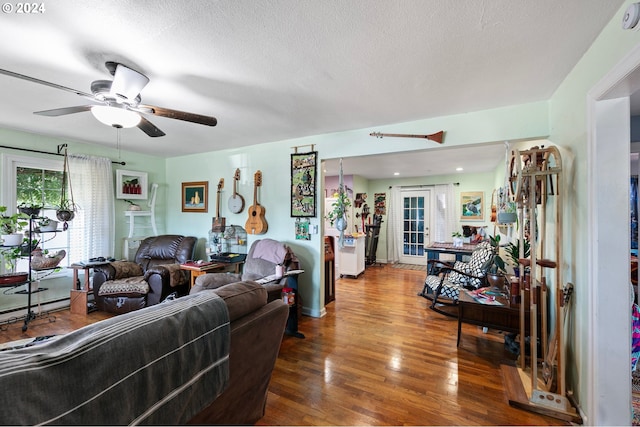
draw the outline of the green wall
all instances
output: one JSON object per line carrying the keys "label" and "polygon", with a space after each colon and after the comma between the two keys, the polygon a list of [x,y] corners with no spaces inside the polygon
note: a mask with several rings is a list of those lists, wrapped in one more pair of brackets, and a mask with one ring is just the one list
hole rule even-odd
{"label": "green wall", "polygon": [[[434,143],[410,140],[403,144],[385,144],[369,136],[372,128],[320,135],[284,141],[272,142],[242,148],[167,159],[167,193],[168,207],[167,226],[172,232],[195,235],[202,238],[197,252],[204,257],[204,244],[215,208],[210,202],[215,199],[215,186],[222,176],[228,183],[236,168],[240,168],[242,174],[237,190],[252,202],[254,172],[261,170],[263,179],[258,198],[260,203],[266,210],[265,217],[270,227],[265,235],[249,236],[248,245],[259,238],[270,238],[290,244],[301,260],[305,272],[300,278],[300,292],[304,301],[304,313],[313,316],[321,316],[324,311],[323,291],[324,273],[321,268],[323,248],[321,234],[313,235],[310,241],[295,240],[294,219],[290,217],[290,155],[293,151],[291,147],[300,147],[301,152],[313,145],[321,161],[325,159],[418,150],[424,150],[427,143],[433,148],[442,148]],[[395,133],[422,133],[439,129],[446,130],[444,146],[453,146],[500,141],[541,138],[548,134],[547,102],[534,103],[388,126],[376,127],[376,131]],[[181,212],[179,204],[181,183],[190,181],[209,181],[210,206],[208,214]],[[246,211],[238,215],[231,215],[225,205],[230,191],[228,187],[222,197],[223,203],[221,214],[227,218],[227,222],[244,226],[247,218]],[[317,217],[310,220],[312,225],[323,226],[320,209]],[[323,181],[319,175],[318,195],[324,194]],[[494,177],[488,177],[486,186],[490,188]],[[319,209],[323,206],[322,196],[317,199]]]}

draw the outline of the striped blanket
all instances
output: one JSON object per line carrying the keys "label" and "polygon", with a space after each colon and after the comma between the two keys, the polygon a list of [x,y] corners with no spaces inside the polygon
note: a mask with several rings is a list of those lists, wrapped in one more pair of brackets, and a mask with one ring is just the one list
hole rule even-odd
{"label": "striped blanket", "polygon": [[98,322],[37,346],[0,352],[0,387],[3,403],[0,407],[0,423],[14,425],[55,424],[72,425],[183,424],[208,405],[226,388],[229,377],[229,350],[230,328],[228,312],[224,301],[213,292],[205,291]]}

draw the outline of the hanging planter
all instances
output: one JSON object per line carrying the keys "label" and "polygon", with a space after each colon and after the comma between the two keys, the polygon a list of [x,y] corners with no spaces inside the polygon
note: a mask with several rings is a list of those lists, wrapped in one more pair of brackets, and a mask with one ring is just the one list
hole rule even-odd
{"label": "hanging planter", "polygon": [[[61,202],[56,212],[56,216],[59,221],[63,222],[63,230],[68,230],[68,221],[71,221],[75,216],[77,208],[73,200],[73,195],[69,172],[67,153],[67,150],[65,149],[64,159],[63,174],[61,196]],[[68,199],[66,194],[67,182],[69,187],[70,199]]]}
{"label": "hanging planter", "polygon": [[344,233],[348,226],[348,222],[346,216],[346,209],[351,206],[351,202],[347,195],[343,181],[342,159],[340,159],[339,186],[336,200],[332,204],[332,210],[327,213],[326,217],[329,221],[331,226],[334,226],[339,232],[339,245],[342,249],[344,245]]}

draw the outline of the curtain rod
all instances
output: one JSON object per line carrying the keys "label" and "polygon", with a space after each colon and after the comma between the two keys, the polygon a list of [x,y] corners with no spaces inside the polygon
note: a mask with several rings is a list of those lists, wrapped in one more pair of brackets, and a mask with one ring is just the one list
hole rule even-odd
{"label": "curtain rod", "polygon": [[[448,185],[449,183],[442,183],[438,184],[421,184],[404,186],[400,186],[400,188],[413,188],[432,187],[438,185]],[[451,185],[458,186],[461,184],[459,182],[455,182],[450,184],[453,184]],[[393,186],[389,186],[390,190]]]}
{"label": "curtain rod", "polygon": [[[38,150],[25,148],[15,147],[0,145],[0,148],[4,148],[9,149],[23,151],[38,153],[50,155],[65,156],[61,152],[63,148],[64,148],[68,145],[66,144],[61,144],[57,146],[58,151],[57,153]],[[126,162],[121,161],[121,162],[116,161],[112,161],[113,164],[126,165]]]}

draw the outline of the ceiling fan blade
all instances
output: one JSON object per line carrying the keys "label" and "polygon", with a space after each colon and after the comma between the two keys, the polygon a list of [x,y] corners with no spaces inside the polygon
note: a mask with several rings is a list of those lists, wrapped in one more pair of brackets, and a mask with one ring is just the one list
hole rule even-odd
{"label": "ceiling fan blade", "polygon": [[118,96],[123,97],[128,100],[135,100],[142,90],[149,83],[149,78],[140,73],[121,64],[117,64],[114,75],[113,83],[111,84],[110,93],[113,97]]}
{"label": "ceiling fan blade", "polygon": [[217,120],[215,117],[207,116],[191,113],[170,109],[148,105],[141,105],[143,104],[137,106],[143,113],[152,114],[156,116],[166,117],[168,118],[186,121],[209,126],[216,126]]}
{"label": "ceiling fan blade", "polygon": [[78,106],[61,108],[34,112],[34,114],[46,116],[54,117],[81,112],[90,111],[93,105],[86,105],[82,106]]}
{"label": "ceiling fan blade", "polygon": [[74,89],[53,83],[42,80],[32,77],[10,71],[2,69],[0,69],[0,74],[2,74],[32,82],[73,93],[75,94],[89,99],[94,100],[94,95],[90,94]]}
{"label": "ceiling fan blade", "polygon": [[152,137],[160,137],[165,136],[165,133],[158,128],[152,123],[142,116],[141,119],[137,127],[139,128],[149,136]]}

